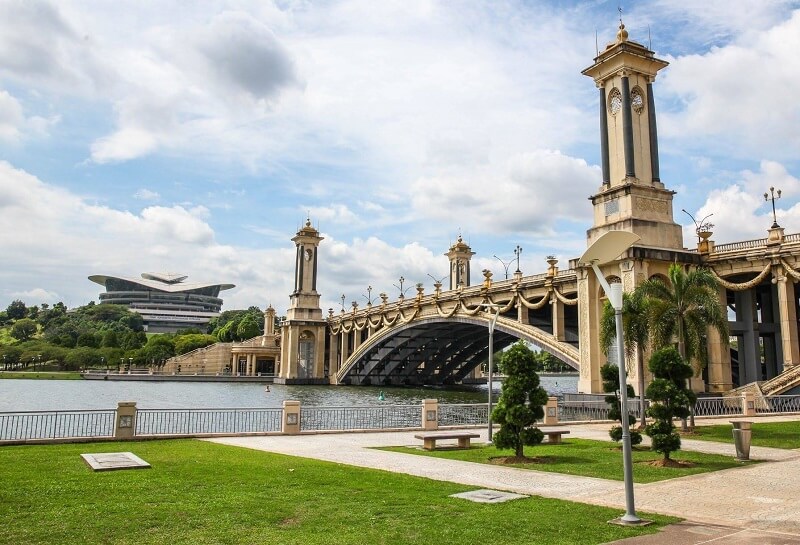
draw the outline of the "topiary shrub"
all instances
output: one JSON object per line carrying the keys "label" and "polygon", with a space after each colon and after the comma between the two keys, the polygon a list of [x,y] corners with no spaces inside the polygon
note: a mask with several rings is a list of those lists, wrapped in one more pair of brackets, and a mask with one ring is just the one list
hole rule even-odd
{"label": "topiary shrub", "polygon": [[675,430],[673,419],[678,418],[687,418],[690,413],[690,409],[696,400],[696,395],[690,390],[686,388],[686,382],[693,374],[693,368],[686,363],[674,347],[668,347],[655,352],[649,362],[648,366],[654,377],[646,392],[647,396],[653,403],[647,411],[648,416],[653,417],[653,422],[646,427],[645,432],[652,440],[652,450],[663,454],[665,462],[669,460],[671,453],[680,449],[681,444],[680,437]]}
{"label": "topiary shrub", "polygon": [[501,355],[499,367],[506,377],[503,383],[500,398],[491,415],[494,422],[500,424],[500,428],[492,439],[498,449],[514,449],[516,457],[524,457],[523,449],[525,445],[533,446],[542,442],[543,434],[533,423],[544,417],[543,405],[547,402],[548,395],[545,389],[540,386],[540,379],[536,372],[536,359],[532,351],[523,342],[518,342]]}
{"label": "topiary shrub", "polygon": [[[601,377],[603,381],[603,391],[609,394],[604,398],[609,407],[608,418],[622,423],[621,403],[619,385],[619,369],[617,365],[607,364],[601,367]],[[642,435],[638,431],[630,430],[630,423],[636,420],[635,415],[630,412],[628,416],[630,440],[632,445],[639,445],[642,441]],[[617,442],[621,441],[623,434],[623,430],[621,425],[612,427],[609,431],[609,435],[613,441]],[[630,399],[634,396],[633,388],[627,384],[627,394]]]}

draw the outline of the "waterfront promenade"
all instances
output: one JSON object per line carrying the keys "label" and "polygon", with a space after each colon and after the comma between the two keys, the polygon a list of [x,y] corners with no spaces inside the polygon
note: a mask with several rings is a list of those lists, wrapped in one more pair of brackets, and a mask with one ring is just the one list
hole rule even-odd
{"label": "waterfront promenade", "polygon": [[[625,541],[636,544],[680,544],[723,543],[731,545],[758,544],[800,544],[800,450],[786,450],[753,446],[750,458],[766,462],[741,468],[701,474],[652,483],[635,485],[637,512],[652,512],[678,516],[688,521],[656,535]],[[372,447],[408,445],[420,446],[412,431],[404,432],[344,433],[288,436],[210,438],[213,442],[407,474],[487,488],[615,507],[624,511],[625,500],[623,482],[479,464],[376,450]],[[607,440],[608,423],[560,426],[570,429],[570,437]],[[683,449],[734,455],[734,445],[683,438]],[[759,417],[758,422],[798,419],[794,417]],[[698,425],[728,423],[721,419],[698,420]],[[480,430],[482,442],[486,440],[486,430]]]}

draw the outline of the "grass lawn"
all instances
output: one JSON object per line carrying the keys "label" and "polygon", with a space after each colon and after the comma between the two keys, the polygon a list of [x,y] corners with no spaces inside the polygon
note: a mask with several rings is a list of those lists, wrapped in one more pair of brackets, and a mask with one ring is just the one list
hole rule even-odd
{"label": "grass lawn", "polygon": [[71,371],[39,371],[35,372],[31,371],[5,371],[0,373],[0,379],[38,379],[61,380],[80,380],[81,378],[80,373]]}
{"label": "grass lawn", "polygon": [[[447,496],[475,488],[403,475],[190,440],[0,447],[0,543],[17,545],[38,544],[273,544],[324,545],[453,543],[530,544],[594,544],[654,532],[675,518],[646,515],[656,523],[646,528],[627,528],[606,524],[622,510],[533,497],[500,504],[479,504]],[[93,473],[78,455],[82,453],[131,451],[153,465],[152,469]]]}
{"label": "grass lawn", "polygon": [[[788,449],[800,449],[800,420],[787,422],[753,422],[751,445]],[[692,434],[684,437],[687,439],[693,439],[733,443],[732,424],[704,426],[697,426]]]}
{"label": "grass lawn", "polygon": [[[543,443],[534,447],[525,447],[526,456],[542,459],[542,463],[528,464],[517,464],[513,466],[542,471],[618,480],[623,481],[622,451],[619,446],[609,442],[581,439],[569,439],[560,444],[550,445]],[[635,483],[647,483],[695,474],[738,467],[744,464],[734,460],[732,456],[725,456],[686,451],[672,453],[671,459],[695,463],[694,467],[674,468],[652,467],[644,462],[661,459],[662,455],[647,449],[636,447],[633,452],[633,477]],[[492,457],[513,455],[513,451],[499,450],[493,446],[474,446],[469,449],[456,449],[429,451],[411,447],[392,447],[386,450],[489,464]]]}

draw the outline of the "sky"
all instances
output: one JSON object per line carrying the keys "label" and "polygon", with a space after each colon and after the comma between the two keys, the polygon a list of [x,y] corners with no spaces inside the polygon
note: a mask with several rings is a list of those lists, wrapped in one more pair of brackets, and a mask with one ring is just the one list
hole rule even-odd
{"label": "sky", "polygon": [[[434,280],[448,275],[447,249],[460,235],[474,250],[472,271],[490,269],[502,280],[519,244],[523,274],[544,273],[547,255],[556,255],[562,268],[584,252],[592,215],[589,197],[600,189],[598,97],[594,82],[580,73],[617,33],[620,3],[607,1],[263,0],[214,1],[0,0],[0,309],[19,298],[29,305],[60,302],[72,308],[96,300],[103,288],[87,279],[91,274],[137,277],[143,272],[182,273],[192,282],[231,283],[237,287],[222,293],[225,310],[272,305],[281,314],[288,308],[295,254],[291,239],[308,217],[321,234],[318,290],[325,310],[387,293],[391,300],[420,281],[430,294]],[[684,246],[695,247],[694,224],[683,208],[699,219],[711,214],[716,244],[766,237],[773,211],[762,195],[772,187],[781,190],[776,219],[789,235],[800,229],[800,0],[653,0],[621,3],[630,39],[648,45],[669,64],[654,81],[662,182],[675,193],[673,219],[684,227]]]}

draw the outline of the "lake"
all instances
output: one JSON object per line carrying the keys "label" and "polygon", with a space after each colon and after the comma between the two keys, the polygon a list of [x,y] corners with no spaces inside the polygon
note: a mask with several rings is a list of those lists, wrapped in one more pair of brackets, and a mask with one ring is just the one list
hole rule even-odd
{"label": "lake", "polygon": [[[156,409],[179,408],[220,408],[281,407],[284,400],[299,400],[303,405],[318,406],[359,406],[383,404],[418,404],[424,399],[437,399],[442,403],[487,403],[487,385],[459,388],[431,388],[269,385],[269,392],[265,391],[266,385],[262,383],[223,383],[61,380],[2,379],[0,383],[0,412],[108,409],[116,408],[118,401],[136,401],[139,408]],[[574,375],[541,376],[542,385],[552,395],[577,392],[578,377]],[[499,398],[501,384],[495,382],[493,390],[493,402]],[[377,398],[382,390],[385,398],[382,402]]]}

